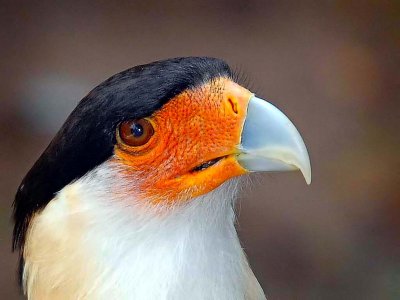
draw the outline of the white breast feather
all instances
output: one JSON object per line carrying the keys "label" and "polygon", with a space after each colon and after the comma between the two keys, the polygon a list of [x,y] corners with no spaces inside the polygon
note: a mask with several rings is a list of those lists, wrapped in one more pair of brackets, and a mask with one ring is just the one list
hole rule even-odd
{"label": "white breast feather", "polygon": [[160,205],[156,208],[135,197],[134,179],[127,181],[118,176],[118,168],[110,162],[106,162],[82,178],[66,187],[33,219],[28,233],[24,255],[25,265],[23,280],[26,292],[30,300],[63,299],[135,299],[139,300],[188,299],[232,300],[239,299],[265,299],[264,293],[249,267],[234,226],[235,217],[233,207],[237,181],[230,181],[212,192],[186,203],[167,208]]}

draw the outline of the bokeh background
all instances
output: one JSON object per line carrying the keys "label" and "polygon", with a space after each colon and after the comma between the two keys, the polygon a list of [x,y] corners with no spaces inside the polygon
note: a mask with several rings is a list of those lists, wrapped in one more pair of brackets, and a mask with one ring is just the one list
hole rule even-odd
{"label": "bokeh background", "polygon": [[100,1],[89,3],[70,1],[0,1],[0,282],[0,299],[22,299],[15,281],[16,255],[11,253],[11,207],[15,191],[22,178],[80,99],[96,85],[113,74],[132,66],[160,59],[179,56],[213,56],[223,58],[236,69],[247,75],[252,89],[281,108],[295,123],[308,145],[313,167],[313,183],[308,187],[299,173],[258,175],[252,188],[241,195],[238,228],[252,266],[269,299],[400,299],[400,79],[400,10],[398,1],[174,1],[161,3],[154,1]]}

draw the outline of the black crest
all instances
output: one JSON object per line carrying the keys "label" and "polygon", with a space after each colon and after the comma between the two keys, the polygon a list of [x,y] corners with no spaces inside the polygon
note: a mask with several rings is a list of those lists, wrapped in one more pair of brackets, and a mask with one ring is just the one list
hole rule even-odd
{"label": "black crest", "polygon": [[115,142],[115,131],[119,123],[125,120],[149,116],[169,100],[186,89],[193,87],[220,76],[231,77],[231,71],[228,65],[220,59],[201,57],[187,57],[170,59],[134,67],[117,74],[105,81],[95,88],[79,103],[46,149],[25,177],[17,191],[14,204],[14,217],[15,223],[13,239],[13,250],[18,249],[22,252],[28,227],[33,214],[45,207],[58,191],[108,159],[112,155]]}

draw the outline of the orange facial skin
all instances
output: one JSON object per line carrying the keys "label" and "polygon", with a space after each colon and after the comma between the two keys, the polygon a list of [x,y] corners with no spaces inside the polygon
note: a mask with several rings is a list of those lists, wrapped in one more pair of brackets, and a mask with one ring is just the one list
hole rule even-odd
{"label": "orange facial skin", "polygon": [[[147,119],[151,122],[154,128],[154,134],[145,145],[134,147],[124,144],[118,136],[114,159],[127,166],[126,171],[128,176],[133,173],[137,175],[140,192],[144,197],[157,203],[164,201],[171,203],[178,201],[184,201],[211,191],[230,178],[244,174],[246,170],[241,167],[236,160],[243,126],[247,111],[248,102],[252,94],[246,89],[227,78],[217,78],[194,89],[184,91],[172,99],[159,110]],[[193,170],[198,166],[217,158],[221,158],[218,162],[202,170]]]}

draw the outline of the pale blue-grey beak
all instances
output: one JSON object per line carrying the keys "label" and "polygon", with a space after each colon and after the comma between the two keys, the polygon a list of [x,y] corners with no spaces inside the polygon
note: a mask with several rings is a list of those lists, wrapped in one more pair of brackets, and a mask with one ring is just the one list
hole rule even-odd
{"label": "pale blue-grey beak", "polygon": [[291,121],[276,107],[262,99],[252,96],[249,102],[248,109],[241,137],[240,153],[238,157],[238,161],[247,171],[261,171],[272,172],[279,171],[300,170],[306,180],[307,184],[311,184],[311,169],[309,156],[306,147],[302,138],[298,131]]}

